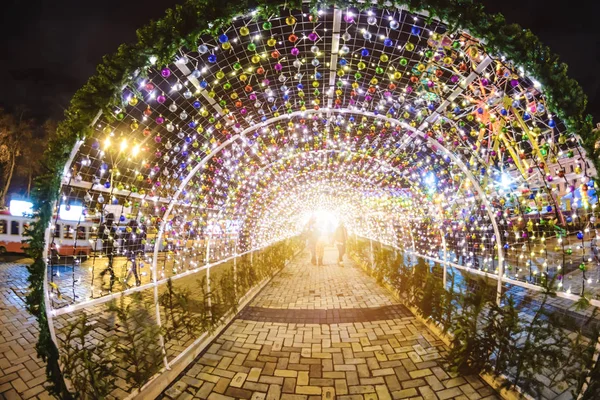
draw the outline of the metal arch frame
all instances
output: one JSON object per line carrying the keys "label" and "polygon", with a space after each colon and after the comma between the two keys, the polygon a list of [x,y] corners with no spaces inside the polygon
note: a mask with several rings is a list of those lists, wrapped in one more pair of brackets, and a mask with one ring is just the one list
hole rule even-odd
{"label": "metal arch frame", "polygon": [[[411,126],[405,122],[385,116],[366,111],[343,108],[322,108],[318,110],[295,111],[291,113],[273,117],[245,129],[220,145],[203,158],[189,173],[182,181],[163,215],[161,225],[158,232],[152,263],[153,273],[153,281],[156,282],[158,249],[163,237],[168,218],[181,193],[195,174],[211,159],[225,148],[250,132],[272,124],[278,121],[300,116],[315,114],[356,114],[392,123],[414,132],[419,136],[433,149],[438,149],[444,152],[463,172],[471,182],[475,190],[485,205],[485,209],[492,223],[497,246],[498,266],[498,276],[502,277],[504,273],[504,257],[500,232],[496,219],[492,212],[490,203],[485,193],[478,182],[462,160],[442,144],[425,134],[422,130]],[[498,304],[502,293],[502,279],[498,279],[497,296]]]}

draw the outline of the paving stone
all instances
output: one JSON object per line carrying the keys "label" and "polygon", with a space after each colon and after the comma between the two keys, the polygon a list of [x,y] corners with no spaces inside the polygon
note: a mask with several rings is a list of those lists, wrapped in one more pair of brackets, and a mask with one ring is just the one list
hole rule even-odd
{"label": "paving stone", "polygon": [[434,391],[431,387],[427,386],[423,386],[418,388],[419,393],[420,393],[424,400],[436,400],[438,399]]}
{"label": "paving stone", "polygon": [[333,387],[323,387],[322,390],[322,395],[321,400],[331,400],[335,399],[336,395],[336,389]]}
{"label": "paving stone", "polygon": [[462,394],[462,392],[458,387],[454,387],[454,388],[447,389],[440,391],[439,390],[436,394],[440,400],[444,400],[458,396]]}
{"label": "paving stone", "polygon": [[269,390],[268,390],[266,399],[269,400],[279,400],[281,396],[281,391],[282,385],[273,384],[269,386]]}
{"label": "paving stone", "polygon": [[190,400],[194,398],[194,397],[191,393],[187,392],[183,392],[177,399],[178,400]]}
{"label": "paving stone", "polygon": [[237,399],[251,399],[253,391],[249,390],[248,390],[230,386],[226,389],[225,395],[230,396]]}
{"label": "paving stone", "polygon": [[233,400],[236,398],[229,396],[224,395],[214,392],[209,395],[208,400]]}
{"label": "paving stone", "polygon": [[207,399],[210,394],[212,391],[215,385],[215,383],[211,382],[204,382],[200,389],[196,392],[195,397],[203,399]]}
{"label": "paving stone", "polygon": [[393,399],[405,399],[413,397],[417,395],[418,394],[417,390],[413,388],[408,388],[410,389],[399,390],[401,391],[396,391],[391,393]]}
{"label": "paving stone", "polygon": [[386,385],[376,385],[375,389],[378,396],[379,400],[391,400],[392,398],[390,394],[389,390]]}
{"label": "paving stone", "polygon": [[254,392],[267,392],[269,388],[269,385],[264,383],[258,383],[254,382],[246,381],[243,386],[244,389],[250,390]]}
{"label": "paving stone", "polygon": [[296,378],[289,377],[285,377],[287,378],[284,378],[284,384],[282,390],[283,393],[294,393],[296,388]]}
{"label": "paving stone", "polygon": [[428,376],[426,376],[425,379],[428,385],[435,391],[443,390],[445,388],[443,384],[438,380],[436,376],[432,375]]}
{"label": "paving stone", "polygon": [[229,378],[221,377],[214,387],[213,391],[221,394],[225,393],[225,392],[231,381]]}

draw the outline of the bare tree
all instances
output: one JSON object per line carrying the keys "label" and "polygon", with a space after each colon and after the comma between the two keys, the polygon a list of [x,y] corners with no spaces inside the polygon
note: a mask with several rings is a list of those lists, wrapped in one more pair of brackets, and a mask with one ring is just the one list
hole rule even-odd
{"label": "bare tree", "polygon": [[27,145],[22,147],[20,156],[17,162],[17,172],[22,182],[26,182],[25,193],[28,198],[30,196],[33,180],[41,171],[41,156],[44,152],[48,141],[56,132],[57,124],[55,120],[47,120],[42,126],[38,126],[34,131],[30,141]]}
{"label": "bare tree", "polygon": [[16,113],[12,114],[6,113],[4,109],[0,109],[0,163],[2,166],[2,191],[0,195],[0,204],[5,205],[8,191],[10,187],[15,170],[17,159],[22,153],[23,148],[30,145],[33,133],[33,124],[32,120],[27,118],[25,110],[21,108]]}

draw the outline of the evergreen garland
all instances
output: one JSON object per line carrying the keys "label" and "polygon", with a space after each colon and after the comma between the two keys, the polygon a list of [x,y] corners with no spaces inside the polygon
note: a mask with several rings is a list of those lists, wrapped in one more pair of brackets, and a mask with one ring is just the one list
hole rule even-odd
{"label": "evergreen garland", "polygon": [[[215,36],[231,24],[233,17],[246,14],[255,9],[257,18],[267,18],[278,14],[282,5],[280,0],[242,0],[228,3],[216,0],[190,0],[167,11],[163,18],[137,31],[138,43],[121,45],[116,53],[104,57],[95,74],[73,97],[62,121],[58,126],[56,136],[49,144],[43,156],[43,172],[35,179],[35,188],[32,194],[38,219],[30,233],[28,254],[35,260],[29,267],[30,292],[27,297],[27,308],[37,319],[40,330],[37,353],[47,364],[47,375],[52,384],[50,391],[62,398],[69,398],[59,367],[59,352],[51,338],[46,312],[44,288],[45,262],[43,257],[45,232],[53,214],[53,206],[58,198],[63,169],[75,144],[92,133],[91,123],[101,110],[107,117],[113,108],[121,105],[120,93],[123,86],[151,65],[150,58],[156,56],[158,66],[168,65],[182,46],[194,47],[199,37],[203,35]],[[587,100],[580,86],[567,75],[567,66],[531,32],[515,24],[507,24],[501,14],[487,14],[482,6],[469,0],[400,0],[363,2],[359,0],[310,0],[309,5],[312,10],[333,6],[364,9],[369,7],[388,8],[405,7],[414,12],[425,11],[432,17],[436,17],[448,24],[451,29],[462,28],[483,41],[488,52],[505,55],[541,83],[550,109],[564,122],[569,132],[580,135],[582,147],[600,172],[600,149],[595,148],[600,132],[592,129],[591,117],[585,113]],[[302,0],[290,0],[283,7],[290,9],[301,9]]]}

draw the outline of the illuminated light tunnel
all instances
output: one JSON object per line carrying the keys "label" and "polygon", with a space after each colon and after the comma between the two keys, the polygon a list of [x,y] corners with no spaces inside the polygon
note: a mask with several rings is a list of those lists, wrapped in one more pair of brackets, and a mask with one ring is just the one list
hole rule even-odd
{"label": "illuminated light tunnel", "polygon": [[[133,73],[114,82],[120,87],[118,98],[90,124],[91,130],[75,144],[65,168],[46,241],[48,259],[46,297],[49,333],[63,355],[66,325],[84,312],[102,332],[97,339],[118,333],[118,328],[107,328],[105,307],[113,300],[140,294],[148,307],[147,317],[163,324],[168,317],[159,305],[169,283],[191,289],[204,276],[203,289],[224,275],[238,256],[256,254],[270,245],[300,235],[309,216],[318,210],[345,222],[352,234],[388,245],[407,254],[497,279],[499,292],[504,284],[536,288],[542,275],[556,277],[560,297],[571,298],[598,287],[599,272],[596,266],[596,171],[576,133],[569,130],[547,103],[544,88],[522,68],[502,55],[490,53],[479,39],[424,13],[391,6],[359,9],[342,1],[339,6],[280,8],[269,17],[245,9],[214,35],[203,34],[192,44],[176,45],[175,55],[164,65],[148,50]],[[179,342],[161,336],[165,367],[170,366],[195,346],[195,336]],[[105,254],[108,245],[117,254],[114,258]],[[131,257],[136,258],[137,270],[131,271]],[[135,389],[133,384],[123,386],[125,392]]]}

